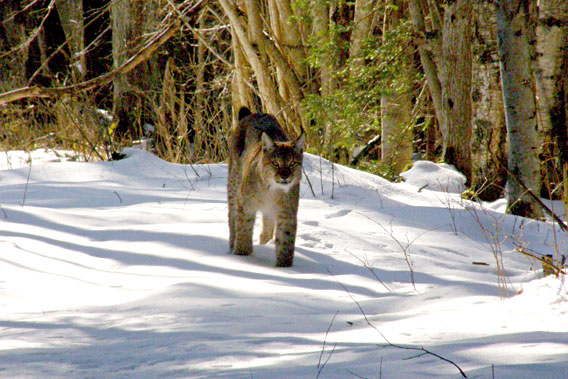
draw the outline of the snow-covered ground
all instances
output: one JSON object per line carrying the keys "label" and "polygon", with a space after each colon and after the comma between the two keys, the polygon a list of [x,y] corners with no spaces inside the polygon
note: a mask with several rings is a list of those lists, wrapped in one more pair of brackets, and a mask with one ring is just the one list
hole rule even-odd
{"label": "snow-covered ground", "polygon": [[296,254],[293,268],[274,268],[274,245],[255,246],[255,254],[249,257],[229,256],[226,195],[227,165],[174,165],[141,151],[128,148],[125,160],[110,162],[32,162],[31,168],[4,164],[0,176],[0,377],[111,377],[342,378],[462,378],[458,366],[469,378],[568,378],[568,292],[561,278],[543,277],[540,265],[515,251],[516,245],[537,254],[565,253],[568,239],[551,225],[505,215],[484,206],[460,200],[459,195],[422,187],[425,175],[431,183],[459,182],[459,178],[426,166],[406,176],[410,183],[391,183],[372,175],[335,165],[333,172],[327,162],[306,153],[304,166],[312,188],[303,180]]}

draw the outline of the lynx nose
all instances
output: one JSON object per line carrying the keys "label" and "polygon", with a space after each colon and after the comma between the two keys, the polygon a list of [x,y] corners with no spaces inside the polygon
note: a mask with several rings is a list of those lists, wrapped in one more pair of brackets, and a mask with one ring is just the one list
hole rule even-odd
{"label": "lynx nose", "polygon": [[292,182],[292,177],[290,176],[283,176],[276,178],[276,182],[280,184],[288,184]]}

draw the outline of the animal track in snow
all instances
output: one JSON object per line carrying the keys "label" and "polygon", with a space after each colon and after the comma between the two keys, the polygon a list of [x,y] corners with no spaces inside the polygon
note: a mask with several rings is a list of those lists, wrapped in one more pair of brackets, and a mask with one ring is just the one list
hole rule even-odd
{"label": "animal track in snow", "polygon": [[318,227],[319,225],[319,221],[305,221],[302,223],[309,226],[313,226]]}
{"label": "animal track in snow", "polygon": [[330,218],[334,218],[341,217],[345,216],[351,212],[351,210],[345,209],[341,210],[339,210],[339,211],[327,214],[325,217],[329,219]]}

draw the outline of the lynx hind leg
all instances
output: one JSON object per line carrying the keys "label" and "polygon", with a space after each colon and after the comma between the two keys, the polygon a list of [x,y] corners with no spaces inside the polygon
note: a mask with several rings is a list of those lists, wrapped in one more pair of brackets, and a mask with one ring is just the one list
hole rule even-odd
{"label": "lynx hind leg", "polygon": [[275,225],[275,219],[270,216],[263,214],[262,217],[262,226],[259,243],[262,245],[267,244],[271,239],[272,241],[274,233]]}

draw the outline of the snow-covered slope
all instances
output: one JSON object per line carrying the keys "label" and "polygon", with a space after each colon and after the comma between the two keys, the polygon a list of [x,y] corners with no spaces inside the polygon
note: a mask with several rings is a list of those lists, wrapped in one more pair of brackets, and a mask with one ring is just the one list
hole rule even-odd
{"label": "snow-covered slope", "polygon": [[[328,163],[306,153],[305,159],[306,178],[303,182],[295,263],[291,269],[274,268],[274,245],[255,246],[255,254],[245,257],[228,255],[226,165],[185,166],[167,163],[145,152],[129,148],[126,160],[99,163],[59,162],[0,171],[0,377],[162,377],[299,378],[383,378],[462,377],[456,365],[470,378],[568,378],[568,293],[562,280],[543,276],[539,266],[514,250],[517,244],[540,254],[556,254],[554,246],[565,252],[567,237],[550,225],[504,215],[446,192],[436,192],[403,183],[393,184],[375,176]],[[424,352],[406,348],[422,348],[452,362]]]}

